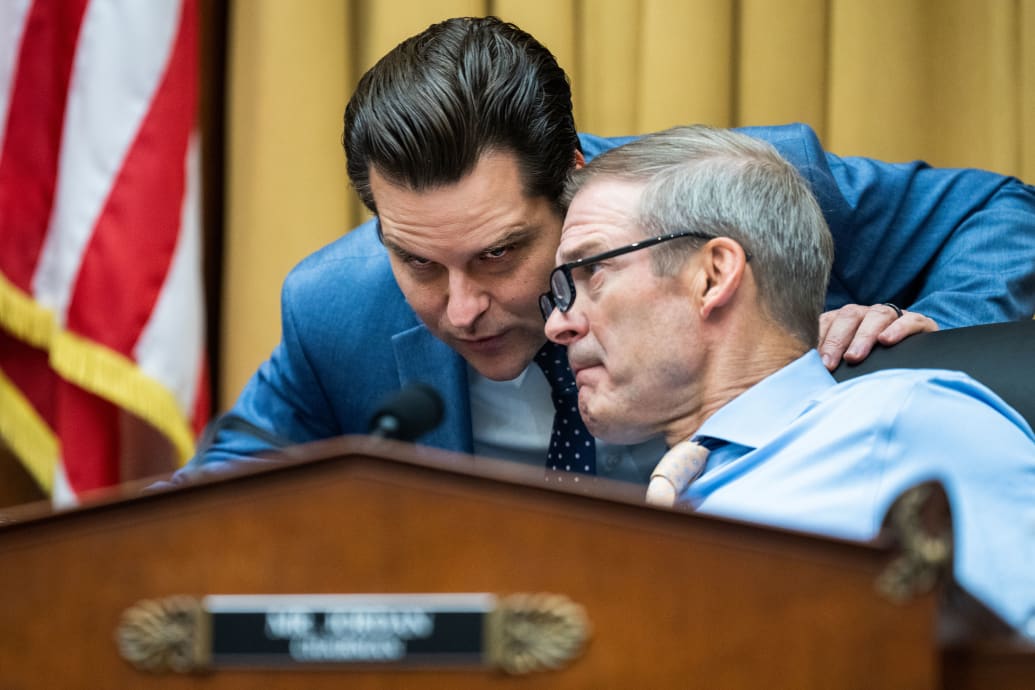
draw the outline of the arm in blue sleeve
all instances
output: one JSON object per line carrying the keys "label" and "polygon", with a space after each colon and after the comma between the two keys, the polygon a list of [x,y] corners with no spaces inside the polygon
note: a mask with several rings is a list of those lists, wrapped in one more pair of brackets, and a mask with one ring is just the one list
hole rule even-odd
{"label": "arm in blue sleeve", "polygon": [[279,344],[250,380],[227,416],[233,418],[234,424],[219,423],[208,447],[202,447],[183,473],[190,474],[204,464],[209,475],[215,468],[230,466],[276,447],[271,441],[280,440],[280,445],[296,444],[347,434],[363,433],[377,402],[399,387],[399,365],[392,344],[392,335],[416,327],[418,322],[395,283],[387,256],[371,220],[303,260],[285,279],[281,296],[282,336]]}
{"label": "arm in blue sleeve", "polygon": [[943,328],[1030,318],[1035,314],[1035,189],[1015,179],[980,170],[933,168],[923,163],[892,164],[861,158],[843,158],[827,153],[827,162],[848,208],[842,227],[835,229],[835,268],[827,308],[835,308],[849,302],[864,304],[893,302],[934,319]]}
{"label": "arm in blue sleeve", "polygon": [[892,485],[913,466],[937,479],[947,491],[952,518],[953,548],[953,576],[962,586],[1019,631],[1034,634],[1031,622],[1035,612],[1035,579],[1030,576],[1035,557],[1035,541],[1032,537],[1035,515],[1035,435],[1025,420],[989,389],[959,372],[933,372],[931,379],[911,392],[894,420],[894,434],[886,445],[889,461],[882,481]]}
{"label": "arm in blue sleeve", "polygon": [[[242,461],[254,461],[257,455],[278,447],[270,439],[282,439],[281,445],[306,442],[339,434],[335,420],[328,413],[331,407],[320,381],[309,361],[304,345],[300,338],[293,306],[291,278],[285,282],[282,292],[282,339],[267,361],[254,374],[227,415],[214,422],[212,431],[202,443],[195,458],[181,472],[194,478],[226,470]],[[223,424],[228,420],[240,420],[242,424]]]}

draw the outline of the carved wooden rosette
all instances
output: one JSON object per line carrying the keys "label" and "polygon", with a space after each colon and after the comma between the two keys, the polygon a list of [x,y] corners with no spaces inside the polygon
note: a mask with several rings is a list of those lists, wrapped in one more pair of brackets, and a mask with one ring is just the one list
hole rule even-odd
{"label": "carved wooden rosette", "polygon": [[937,585],[947,580],[952,572],[953,540],[947,500],[942,491],[927,484],[914,487],[900,497],[892,506],[886,524],[899,544],[901,554],[888,565],[877,579],[876,586],[879,592],[893,602],[902,603],[930,591]]}
{"label": "carved wooden rosette", "polygon": [[155,673],[169,672],[186,673],[207,668],[209,661],[209,616],[197,599],[187,596],[174,596],[163,599],[141,601],[125,611],[116,634],[116,640],[121,656],[140,670]]}
{"label": "carved wooden rosette", "polygon": [[498,608],[487,616],[488,662],[510,674],[520,675],[535,671],[560,668],[580,654],[589,637],[590,627],[584,609],[563,596],[554,594],[514,594],[503,599]]}

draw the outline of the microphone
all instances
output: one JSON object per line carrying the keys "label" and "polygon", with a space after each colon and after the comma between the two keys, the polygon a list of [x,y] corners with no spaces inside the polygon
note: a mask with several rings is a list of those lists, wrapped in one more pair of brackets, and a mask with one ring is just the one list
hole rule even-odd
{"label": "microphone", "polygon": [[422,383],[413,383],[386,398],[371,418],[368,429],[371,436],[410,442],[424,433],[436,427],[441,421],[444,414],[444,405],[440,396],[432,387]]}

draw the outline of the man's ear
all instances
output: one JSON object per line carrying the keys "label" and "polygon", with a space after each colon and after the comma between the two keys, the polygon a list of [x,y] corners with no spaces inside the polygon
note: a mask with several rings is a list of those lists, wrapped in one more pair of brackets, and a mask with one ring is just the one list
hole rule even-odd
{"label": "man's ear", "polygon": [[732,301],[741,285],[746,267],[747,258],[743,249],[739,243],[727,237],[719,237],[711,240],[700,250],[698,267],[703,272],[705,280],[700,300],[701,318],[706,320],[715,309],[723,308]]}
{"label": "man's ear", "polygon": [[578,170],[584,167],[586,163],[584,155],[580,150],[575,150],[574,161],[574,169]]}

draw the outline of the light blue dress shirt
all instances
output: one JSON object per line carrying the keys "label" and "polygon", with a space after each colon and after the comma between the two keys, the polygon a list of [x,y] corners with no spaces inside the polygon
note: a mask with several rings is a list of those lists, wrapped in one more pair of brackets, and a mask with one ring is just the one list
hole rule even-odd
{"label": "light blue dress shirt", "polygon": [[891,504],[909,487],[935,479],[945,487],[951,506],[954,534],[954,575],[958,583],[1014,627],[1035,637],[1035,435],[1023,418],[983,385],[958,371],[889,369],[837,384],[814,349],[729,402],[704,423],[697,434],[730,442],[711,453],[704,473],[678,498],[695,506],[699,512],[854,540],[874,539]]}

